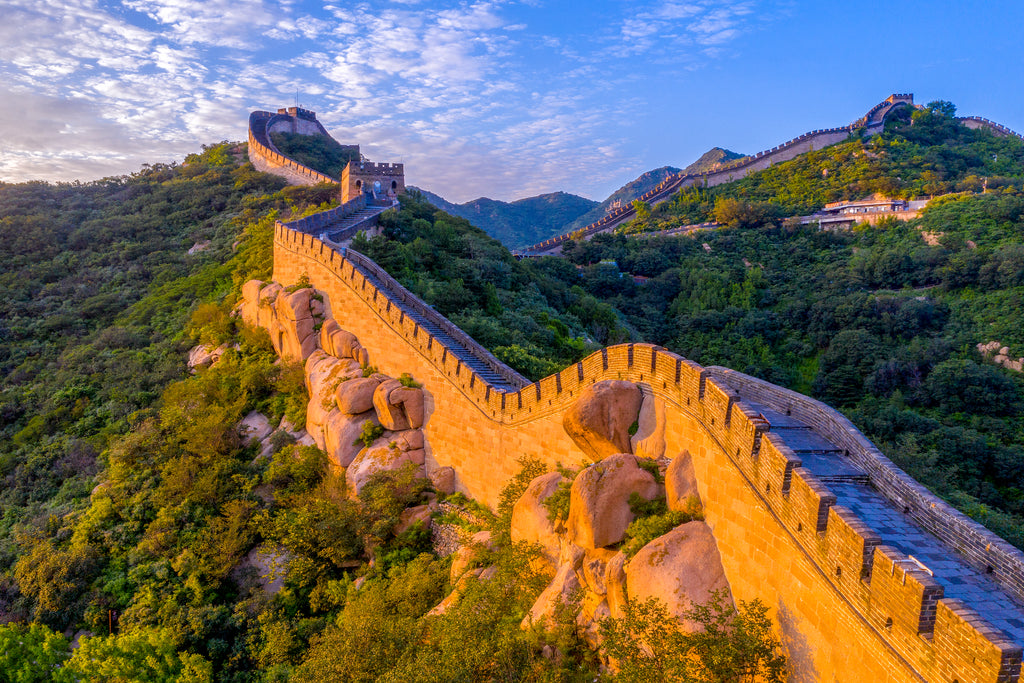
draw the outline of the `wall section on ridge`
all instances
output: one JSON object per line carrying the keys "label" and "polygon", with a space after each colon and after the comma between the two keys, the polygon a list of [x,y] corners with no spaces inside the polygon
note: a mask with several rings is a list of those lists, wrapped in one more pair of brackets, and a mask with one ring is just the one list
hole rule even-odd
{"label": "wall section on ridge", "polygon": [[[280,153],[269,138],[269,132],[277,128],[292,130],[294,125],[290,116],[261,111],[250,113],[248,129],[248,158],[257,170],[285,178],[290,184],[301,185],[314,185],[322,183],[337,184],[337,180],[331,178],[299,163]],[[318,134],[330,136],[320,123],[296,118],[307,128],[315,124]]]}
{"label": "wall section on ridge", "polygon": [[[811,131],[774,147],[728,163],[709,173],[678,175],[667,179],[637,199],[653,204],[657,204],[667,199],[679,189],[696,185],[714,186],[741,179],[750,174],[792,159],[801,154],[841,142],[862,128],[867,133],[876,133],[882,130],[887,116],[898,108],[913,106],[913,94],[893,94],[875,106],[853,124],[845,126]],[[535,254],[556,253],[560,251],[561,244],[577,235],[588,236],[609,230],[632,218],[636,211],[630,206],[624,206],[593,223],[571,232],[556,236],[526,248],[522,252]],[[996,131],[993,123],[978,119],[971,127],[986,125]]]}
{"label": "wall section on ridge", "polygon": [[964,605],[942,598],[934,580],[894,549],[880,545],[878,537],[835,498],[769,429],[769,425],[702,367],[656,346],[632,344],[607,348],[558,373],[511,393],[493,389],[408,316],[341,254],[312,237],[277,224],[274,245],[274,280],[287,285],[304,276],[325,295],[333,317],[369,350],[371,364],[390,374],[411,373],[426,389],[427,468],[452,465],[457,471],[459,488],[493,506],[502,487],[518,469],[518,457],[532,455],[550,464],[584,464],[585,456],[562,429],[562,415],[586,385],[605,379],[627,379],[666,403],[666,453],[673,457],[687,450],[693,456],[708,522],[715,534],[728,580],[739,600],[761,599],[770,607],[786,641],[799,680],[986,681],[1011,683],[1020,677],[1020,647],[999,638]]}

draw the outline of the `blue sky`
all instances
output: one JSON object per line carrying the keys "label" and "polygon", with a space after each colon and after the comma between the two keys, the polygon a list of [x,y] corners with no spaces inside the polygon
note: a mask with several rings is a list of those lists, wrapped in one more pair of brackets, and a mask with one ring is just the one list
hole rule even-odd
{"label": "blue sky", "polygon": [[561,189],[599,200],[644,171],[663,165],[684,166],[715,145],[750,154],[809,130],[848,123],[892,92],[914,92],[918,102],[951,99],[963,114],[981,115],[1024,131],[1024,91],[1018,86],[1024,54],[1019,37],[1024,5],[1010,2],[860,2],[625,0],[576,2],[528,1],[321,3],[293,0],[0,0],[0,180],[87,180],[137,170],[142,163],[178,161],[204,143],[244,139],[247,111],[299,103],[312,109],[339,141],[358,143],[371,160],[406,162],[407,181],[458,202],[482,196],[508,200]]}

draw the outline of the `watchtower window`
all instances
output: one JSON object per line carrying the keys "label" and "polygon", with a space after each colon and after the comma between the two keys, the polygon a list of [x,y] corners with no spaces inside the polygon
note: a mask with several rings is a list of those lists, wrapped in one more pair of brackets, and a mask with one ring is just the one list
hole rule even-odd
{"label": "watchtower window", "polygon": [[356,189],[359,190],[361,189],[362,185],[362,181],[360,180],[356,180],[355,185]]}
{"label": "watchtower window", "polygon": [[393,190],[397,189],[397,181],[392,181],[391,184],[391,189]]}
{"label": "watchtower window", "polygon": [[374,184],[374,192],[378,193],[381,192],[381,185],[380,181],[375,181]]}

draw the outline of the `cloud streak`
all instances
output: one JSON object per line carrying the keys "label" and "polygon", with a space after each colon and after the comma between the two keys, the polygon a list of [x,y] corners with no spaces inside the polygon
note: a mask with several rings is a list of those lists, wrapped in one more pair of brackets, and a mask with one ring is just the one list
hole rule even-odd
{"label": "cloud streak", "polygon": [[627,173],[642,171],[619,136],[642,101],[624,91],[637,79],[638,65],[654,57],[691,67],[730,45],[756,23],[754,2],[644,2],[631,9],[617,3],[599,4],[605,33],[594,40],[584,33],[553,36],[531,28],[539,10],[530,3],[493,0],[447,3],[407,1],[385,4],[319,5],[298,0],[11,0],[0,33],[6,56],[0,58],[0,98],[9,105],[0,117],[0,180],[89,178],[135,170],[143,163],[179,159],[203,143],[243,138],[247,111],[289,104],[296,89],[340,141],[359,143],[371,158],[406,161],[409,180],[458,201],[482,195],[511,198],[568,187],[592,195]]}

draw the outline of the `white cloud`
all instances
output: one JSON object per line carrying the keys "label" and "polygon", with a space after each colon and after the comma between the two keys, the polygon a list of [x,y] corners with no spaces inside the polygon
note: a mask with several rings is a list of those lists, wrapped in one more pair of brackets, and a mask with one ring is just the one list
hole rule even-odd
{"label": "white cloud", "polygon": [[749,20],[755,16],[753,0],[701,0],[693,2],[679,2],[670,0],[645,11],[636,13],[622,20],[620,36],[624,44],[623,54],[635,54],[656,52],[677,51],[676,58],[695,58],[713,56],[715,48],[738,37],[749,28]]}
{"label": "white cloud", "polygon": [[624,56],[644,54],[643,60],[674,59],[684,64],[726,48],[749,28],[754,16],[750,2],[649,2],[626,19],[617,3],[605,33],[597,39],[571,30],[558,37],[533,34],[512,1],[470,0],[438,8],[425,0],[316,6],[301,0],[112,0],[10,0],[0,27],[2,100],[32,112],[32,122],[0,114],[0,180],[89,178],[137,169],[140,164],[180,158],[207,142],[244,138],[247,111],[291,104],[295,91],[340,141],[359,143],[370,158],[405,161],[410,181],[458,202],[485,194],[505,200],[563,188],[591,194],[644,169],[619,138],[617,127],[628,124],[645,103],[621,94],[642,69],[616,66]]}
{"label": "white cloud", "polygon": [[164,25],[174,41],[184,44],[202,44],[239,49],[250,49],[255,46],[251,38],[255,32],[277,24],[277,7],[269,7],[261,0],[122,0],[125,6],[139,12]]}

